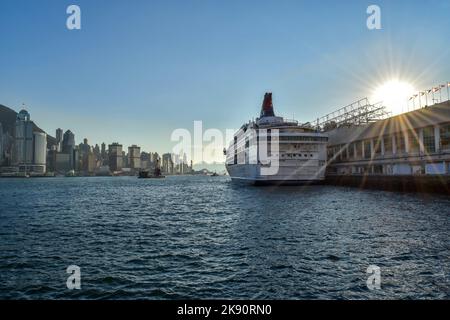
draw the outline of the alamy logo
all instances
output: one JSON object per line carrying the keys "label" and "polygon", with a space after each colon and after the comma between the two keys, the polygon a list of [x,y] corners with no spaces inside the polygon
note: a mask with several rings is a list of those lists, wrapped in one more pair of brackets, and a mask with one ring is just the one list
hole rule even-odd
{"label": "alamy logo", "polygon": [[[180,128],[173,131],[171,135],[171,142],[178,142],[172,149],[172,154],[179,155],[178,159],[182,159],[184,154],[188,162],[191,160],[195,163],[200,163],[204,161],[217,162],[223,161],[224,151],[227,146],[226,141],[234,141],[234,129],[225,129],[225,136],[221,130],[213,128],[208,129],[203,133],[203,125],[202,121],[194,121],[194,130],[192,135],[188,129]],[[240,141],[236,141],[234,145],[234,154],[236,154],[236,164],[261,164],[260,174],[264,176],[276,175],[280,169],[279,156],[279,129],[272,129],[270,134],[267,129],[257,129],[249,128],[244,130],[245,137]],[[245,150],[241,157],[237,157],[238,149],[243,147]],[[206,142],[206,146],[202,145]]]}
{"label": "alamy logo", "polygon": [[377,5],[370,5],[367,9],[367,14],[371,15],[367,18],[366,26],[367,25],[368,30],[380,30],[381,28],[381,10],[379,6]]}
{"label": "alamy logo", "polygon": [[370,265],[367,269],[367,273],[372,275],[368,276],[367,282],[367,286],[369,290],[373,290],[377,289],[377,290],[381,289],[381,268],[375,265]]}
{"label": "alamy logo", "polygon": [[66,13],[70,15],[67,19],[66,21],[66,25],[69,30],[80,30],[81,28],[81,10],[79,6],[75,5],[71,5],[67,7]]}
{"label": "alamy logo", "polygon": [[71,265],[66,269],[67,274],[71,274],[70,275],[67,280],[66,284],[68,289],[70,290],[74,290],[75,289],[80,290],[81,288],[81,272],[80,267],[79,267],[75,265]]}

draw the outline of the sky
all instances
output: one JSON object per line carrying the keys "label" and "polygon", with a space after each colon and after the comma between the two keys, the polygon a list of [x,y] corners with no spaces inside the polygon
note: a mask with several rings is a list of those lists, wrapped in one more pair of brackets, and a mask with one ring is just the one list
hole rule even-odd
{"label": "sky", "polygon": [[[77,143],[88,137],[90,144],[120,142],[125,146],[136,144],[146,151],[167,152],[172,148],[171,133],[178,127],[193,131],[193,120],[203,121],[203,128],[233,129],[258,116],[265,91],[273,93],[275,113],[304,122],[315,119],[361,98],[370,97],[378,87],[392,79],[399,79],[421,90],[450,80],[450,0],[329,1],[199,0],[167,1],[145,0],[108,1],[104,0],[0,0],[0,103],[18,111],[24,103],[32,118],[42,128],[53,136],[56,128],[74,131]],[[68,30],[66,9],[71,3],[81,7],[81,30]],[[366,25],[368,5],[377,4],[381,10],[381,30],[369,30]]]}

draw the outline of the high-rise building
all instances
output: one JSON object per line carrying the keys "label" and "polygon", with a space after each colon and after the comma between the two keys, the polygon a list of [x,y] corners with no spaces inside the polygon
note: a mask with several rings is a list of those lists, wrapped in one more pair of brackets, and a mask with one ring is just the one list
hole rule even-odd
{"label": "high-rise building", "polygon": [[101,158],[100,149],[99,145],[97,143],[93,149],[93,152],[97,160]]}
{"label": "high-rise building", "polygon": [[12,134],[6,130],[2,133],[3,139],[2,137],[3,153],[2,151],[3,157],[3,165],[6,166],[11,166],[13,165],[14,145],[14,134],[10,135]]}
{"label": "high-rise building", "polygon": [[64,173],[64,174],[73,169],[72,165],[71,164],[71,160],[72,156],[70,154],[66,153],[56,153],[55,156],[55,171],[57,172]]}
{"label": "high-rise building", "polygon": [[83,155],[83,172],[88,175],[94,173],[94,172],[96,168],[96,158],[93,152],[91,150]]}
{"label": "high-rise building", "polygon": [[30,118],[30,114],[25,110],[21,110],[18,114],[16,119],[14,135],[14,142],[13,163],[14,165],[25,164],[32,164],[33,154],[33,124]]}
{"label": "high-rise building", "polygon": [[47,151],[46,170],[52,172],[56,172],[56,156],[58,153],[56,149],[56,144],[54,147]]}
{"label": "high-rise building", "polygon": [[137,170],[141,168],[141,151],[140,147],[136,146],[137,145],[133,145],[128,148],[128,160],[129,166],[132,170],[133,169]]}
{"label": "high-rise building", "polygon": [[17,116],[14,133],[14,141],[13,164],[14,166],[18,166],[20,171],[28,172],[45,173],[46,169],[47,140],[47,136],[44,132],[34,131],[34,124],[30,118],[30,114],[25,110],[21,110]]}
{"label": "high-rise building", "polygon": [[172,160],[172,154],[168,153],[162,155],[162,171],[167,174],[173,174],[174,172],[174,164]]}
{"label": "high-rise building", "polygon": [[83,144],[80,145],[80,151],[82,155],[86,154],[90,152],[90,145],[88,144],[88,140],[89,139],[85,138],[84,137]]}
{"label": "high-rise building", "polygon": [[77,146],[76,146],[73,152],[73,164],[74,162],[73,168],[75,171],[79,171],[82,170],[82,158],[80,152],[80,148]]}
{"label": "high-rise building", "polygon": [[69,156],[69,166],[71,170],[76,168],[77,161],[78,157],[76,157],[75,152],[75,146],[76,148],[75,141],[75,135],[69,130],[68,130],[64,133],[63,137],[62,146],[62,153],[68,154]]}
{"label": "high-rise building", "polygon": [[101,161],[101,165],[108,165],[109,163],[108,155],[106,149],[106,144],[103,142],[101,145],[100,157]]}
{"label": "high-rise building", "polygon": [[160,158],[159,154],[156,151],[155,153],[151,153],[151,157],[150,161],[154,164],[156,164]]}
{"label": "high-rise building", "polygon": [[113,171],[121,171],[123,164],[123,162],[122,145],[116,142],[114,143],[113,143],[108,146],[109,154],[109,162],[110,170]]}
{"label": "high-rise building", "polygon": [[62,146],[62,152],[65,153],[72,153],[75,148],[75,137],[73,133],[69,130],[68,130],[64,133],[63,137]]}
{"label": "high-rise building", "polygon": [[[39,132],[34,132],[34,143],[33,147],[34,151],[33,162],[34,165],[40,166],[45,168],[46,165],[47,149],[47,136],[45,133]],[[45,169],[43,170],[45,173]]]}
{"label": "high-rise building", "polygon": [[107,156],[106,149],[106,144],[103,142],[101,145],[101,156],[103,160],[106,160]]}
{"label": "high-rise building", "polygon": [[57,129],[56,130],[56,140],[57,152],[61,152],[62,148],[63,136],[63,129],[59,128]]}
{"label": "high-rise building", "polygon": [[151,164],[151,153],[143,152],[141,152],[141,167],[142,169],[146,169],[150,168]]}

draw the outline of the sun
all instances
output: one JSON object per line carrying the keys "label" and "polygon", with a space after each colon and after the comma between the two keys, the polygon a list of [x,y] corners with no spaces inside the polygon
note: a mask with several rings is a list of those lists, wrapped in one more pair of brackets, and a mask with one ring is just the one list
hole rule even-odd
{"label": "sun", "polygon": [[376,103],[381,102],[393,115],[408,111],[408,101],[411,96],[416,92],[413,85],[407,82],[398,80],[391,80],[386,82],[380,86],[375,90],[371,99],[372,103]]}

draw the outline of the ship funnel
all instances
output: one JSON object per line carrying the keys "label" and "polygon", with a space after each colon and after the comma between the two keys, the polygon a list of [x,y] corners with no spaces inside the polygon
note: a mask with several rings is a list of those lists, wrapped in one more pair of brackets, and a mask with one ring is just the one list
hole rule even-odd
{"label": "ship funnel", "polygon": [[264,100],[262,106],[261,113],[260,117],[271,117],[275,116],[273,108],[272,97],[272,93],[265,93]]}

